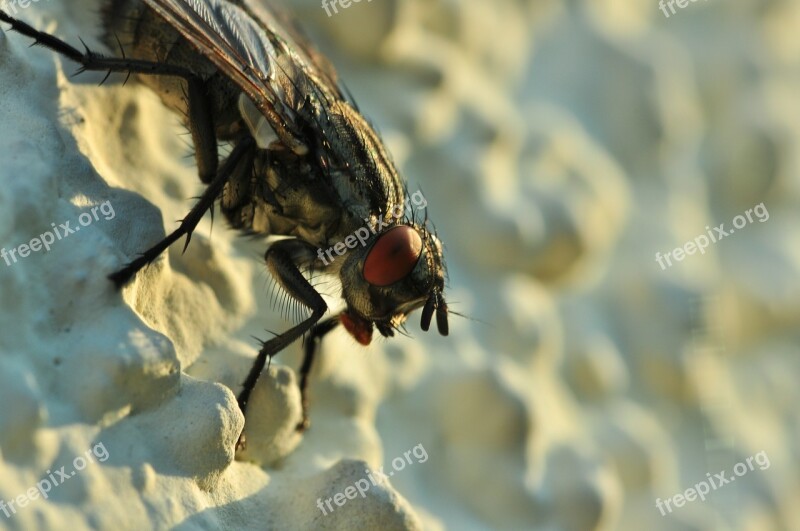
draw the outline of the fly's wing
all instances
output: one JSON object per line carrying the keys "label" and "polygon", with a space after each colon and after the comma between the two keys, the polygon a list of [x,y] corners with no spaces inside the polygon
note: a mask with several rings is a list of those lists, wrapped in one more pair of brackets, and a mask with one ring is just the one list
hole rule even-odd
{"label": "fly's wing", "polygon": [[[363,205],[357,216],[363,217],[376,212],[388,212],[396,204],[403,205],[403,189],[393,164],[377,134],[341,93],[332,67],[307,42],[291,21],[259,0],[143,0],[145,4],[163,18],[239,87],[265,118],[282,143],[298,155],[313,155],[330,180],[329,184],[341,204]],[[240,108],[258,138],[266,139],[269,135],[262,135],[257,118],[253,117],[244,104]]]}
{"label": "fly's wing", "polygon": [[305,153],[309,148],[303,143],[303,133],[295,120],[297,111],[307,93],[314,93],[319,99],[329,101],[341,98],[332,69],[320,68],[321,62],[316,62],[319,54],[293,41],[293,30],[286,30],[280,26],[277,16],[266,7],[244,0],[237,4],[224,0],[143,0],[146,4],[163,18],[239,87],[267,119],[282,142],[296,153]]}
{"label": "fly's wing", "polygon": [[263,0],[234,0],[242,3],[246,9],[253,13],[257,21],[264,23],[264,26],[279,34],[288,42],[293,43],[293,47],[301,57],[301,64],[307,67],[307,73],[326,86],[329,91],[340,99],[348,99],[343,95],[339,85],[338,75],[330,61],[320,53],[307,37],[295,18],[287,10],[272,6],[267,6]]}

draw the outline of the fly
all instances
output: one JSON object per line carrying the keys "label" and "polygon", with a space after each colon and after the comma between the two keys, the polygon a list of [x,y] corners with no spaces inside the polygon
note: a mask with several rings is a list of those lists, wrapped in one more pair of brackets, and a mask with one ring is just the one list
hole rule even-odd
{"label": "fly", "polygon": [[[340,87],[335,69],[305,38],[293,20],[275,8],[253,0],[110,0],[105,4],[106,42],[120,50],[119,57],[103,56],[84,47],[84,52],[1,11],[0,19],[16,31],[81,65],[79,71],[107,71],[135,75],[158,94],[167,106],[183,114],[192,137],[199,177],[207,188],[177,229],[109,277],[119,289],[184,235],[186,247],[201,217],[216,204],[232,226],[252,234],[288,236],[269,246],[264,257],[268,271],[291,298],[311,311],[306,319],[262,344],[237,400],[245,413],[249,396],[267,361],[302,336],[307,336],[299,378],[304,416],[297,430],[308,428],[306,387],[317,347],[326,334],[341,324],[360,344],[369,345],[375,327],[382,336],[391,337],[413,311],[421,307],[421,328],[427,331],[435,313],[439,333],[448,335],[448,309],[444,297],[445,267],[442,246],[425,219],[387,217],[390,212],[405,210],[410,198],[380,138]],[[340,314],[323,319],[329,307],[305,276],[316,272],[339,276],[346,307]],[[362,246],[351,248],[339,259],[327,262],[319,251],[344,241],[367,223],[373,228]],[[220,161],[219,143],[232,145],[231,152]],[[130,39],[128,55],[116,35]]]}

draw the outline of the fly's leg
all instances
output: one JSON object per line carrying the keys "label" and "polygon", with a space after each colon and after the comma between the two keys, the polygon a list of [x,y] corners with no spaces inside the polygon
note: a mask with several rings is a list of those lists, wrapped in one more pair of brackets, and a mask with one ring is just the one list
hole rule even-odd
{"label": "fly's leg", "polygon": [[135,273],[156,259],[159,255],[180,238],[185,235],[186,239],[184,250],[188,247],[192,233],[206,212],[213,206],[231,175],[239,171],[248,171],[239,162],[248,160],[247,153],[255,149],[255,143],[252,138],[246,137],[237,144],[220,169],[217,175],[200,197],[196,204],[182,221],[179,227],[127,265],[122,269],[110,275],[109,278],[119,287],[129,281]]}
{"label": "fly's leg", "polygon": [[305,431],[310,425],[308,413],[308,399],[307,395],[308,377],[311,370],[316,353],[321,342],[324,336],[338,326],[340,322],[338,317],[333,317],[322,322],[312,328],[306,341],[303,361],[300,370],[300,383],[299,383],[303,416],[301,421],[296,428],[299,431]]}
{"label": "fly's leg", "polygon": [[[231,172],[231,167],[218,172],[219,159],[209,98],[204,81],[188,69],[164,63],[124,58],[112,58],[93,52],[87,48],[82,52],[54,36],[40,31],[0,10],[0,20],[11,25],[12,30],[33,39],[34,43],[50,49],[81,65],[78,73],[85,71],[107,71],[109,75],[113,72],[132,74],[172,76],[183,78],[187,82],[188,123],[195,149],[195,157],[201,181],[209,186],[197,205],[185,218],[180,228],[127,266],[109,277],[119,287],[126,283],[140,269],[152,261],[182,234],[187,234],[187,244],[193,230],[206,211],[212,206],[224,186],[224,180]],[[232,154],[233,164],[239,159]]]}
{"label": "fly's leg", "polygon": [[208,111],[210,104],[204,81],[190,70],[182,67],[163,63],[126,58],[120,44],[121,58],[109,57],[93,52],[84,44],[83,52],[71,46],[57,37],[38,30],[0,10],[0,20],[11,25],[11,29],[34,40],[34,44],[38,44],[70,59],[81,65],[77,73],[88,71],[107,71],[109,75],[113,72],[160,76],[173,76],[185,79],[187,84],[187,97],[189,104],[188,123],[195,149],[195,157],[201,181],[207,184],[216,176],[219,160],[213,119]]}
{"label": "fly's leg", "polygon": [[196,160],[201,181],[207,184],[216,176],[219,160],[212,116],[209,111],[210,103],[204,81],[188,69],[170,64],[126,58],[121,46],[122,58],[107,57],[89,50],[84,44],[85,51],[82,52],[54,36],[40,31],[0,10],[0,20],[11,25],[12,30],[34,39],[34,43],[50,49],[78,63],[81,67],[78,73],[85,71],[107,71],[109,75],[113,72],[132,74],[172,76],[183,78],[187,82],[188,116],[188,123],[195,148]]}
{"label": "fly's leg", "polygon": [[272,245],[265,254],[265,261],[270,272],[280,286],[293,298],[311,310],[311,314],[306,320],[268,341],[264,342],[248,375],[243,384],[243,388],[238,397],[238,402],[241,409],[245,413],[250,395],[268,359],[287,347],[311,329],[322,317],[327,310],[327,305],[320,295],[301,273],[297,265],[298,258],[297,253],[298,249],[304,245],[294,240],[281,240]]}

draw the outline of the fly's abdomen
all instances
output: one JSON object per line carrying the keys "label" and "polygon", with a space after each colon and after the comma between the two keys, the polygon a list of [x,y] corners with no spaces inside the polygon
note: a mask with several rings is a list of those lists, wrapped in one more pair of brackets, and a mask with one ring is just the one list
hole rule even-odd
{"label": "fly's abdomen", "polygon": [[[124,52],[126,57],[181,66],[191,71],[207,82],[217,136],[222,140],[229,139],[239,131],[239,115],[235,105],[240,91],[227,77],[219,75],[217,68],[202,55],[171,26],[140,0],[108,0],[103,10],[105,32],[104,41],[111,51],[119,56]],[[186,90],[184,80],[175,77],[165,76],[137,75],[137,80],[154,90],[160,97],[166,106],[183,116],[187,115]]]}
{"label": "fly's abdomen", "polygon": [[[104,40],[111,51],[118,55],[122,54],[121,46],[126,56],[144,60],[162,62],[174,62],[174,55],[181,39],[177,31],[167,24],[157,20],[157,16],[139,0],[109,0],[104,10],[105,35]],[[181,80],[173,77],[163,76],[137,76],[139,80],[156,91],[167,106],[178,112],[185,112],[185,106]]]}

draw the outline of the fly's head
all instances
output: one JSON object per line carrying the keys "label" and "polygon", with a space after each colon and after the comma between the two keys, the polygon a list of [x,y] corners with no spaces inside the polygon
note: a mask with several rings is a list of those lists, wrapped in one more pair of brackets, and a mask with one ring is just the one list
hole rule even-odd
{"label": "fly's head", "polygon": [[443,294],[445,279],[445,266],[441,242],[425,225],[406,220],[374,234],[366,246],[351,251],[346,257],[340,273],[344,297],[349,307],[340,316],[342,324],[359,343],[366,345],[370,343],[374,325],[384,337],[394,336],[394,330],[404,323],[409,313],[422,307],[421,326],[423,330],[428,331],[434,312],[440,334],[446,336],[449,332],[447,307]]}

